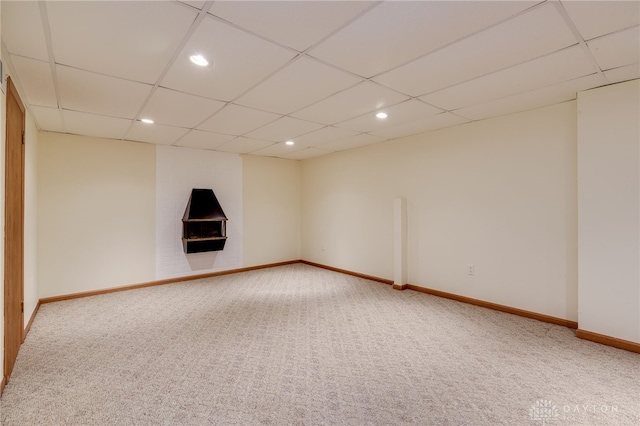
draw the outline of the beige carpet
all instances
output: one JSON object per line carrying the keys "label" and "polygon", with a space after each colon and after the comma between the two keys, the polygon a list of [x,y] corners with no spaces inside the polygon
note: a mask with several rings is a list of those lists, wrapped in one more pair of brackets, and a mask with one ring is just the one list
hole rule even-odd
{"label": "beige carpet", "polygon": [[4,425],[143,425],[147,424],[300,425],[640,425],[640,355],[577,339],[572,330],[411,291],[398,292],[389,286],[300,264],[275,268],[43,305],[19,354],[14,373],[0,401],[0,423]]}

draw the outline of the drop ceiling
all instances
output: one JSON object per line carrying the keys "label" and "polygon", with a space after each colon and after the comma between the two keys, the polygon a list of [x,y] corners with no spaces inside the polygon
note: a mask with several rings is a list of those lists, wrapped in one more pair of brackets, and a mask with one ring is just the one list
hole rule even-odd
{"label": "drop ceiling", "polygon": [[[150,143],[301,160],[433,130],[576,99],[576,92],[640,77],[640,1],[246,1],[106,1],[1,1],[2,58],[37,126],[42,130]],[[198,67],[188,60],[197,53],[211,61],[207,67]],[[389,115],[384,121],[374,116],[381,110]],[[142,118],[154,119],[154,124],[141,123]]]}

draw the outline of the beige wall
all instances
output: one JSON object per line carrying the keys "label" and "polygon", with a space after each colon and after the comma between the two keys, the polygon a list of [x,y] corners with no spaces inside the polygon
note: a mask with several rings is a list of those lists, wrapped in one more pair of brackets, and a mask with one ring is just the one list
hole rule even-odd
{"label": "beige wall", "polygon": [[302,211],[302,258],[311,261],[339,268],[389,279],[393,279],[393,198],[408,196],[406,186],[401,183],[401,174],[410,173],[410,167],[406,168],[397,161],[411,161],[411,156],[400,154],[390,146],[379,145],[374,147],[354,150],[304,161],[302,168],[303,182]]}
{"label": "beige wall", "polygon": [[640,343],[640,81],[636,80],[580,93],[578,99],[578,114],[579,250],[579,294],[580,306],[579,325],[580,329]]}
{"label": "beige wall", "polygon": [[153,145],[45,132],[40,133],[38,156],[39,279],[40,298],[152,281],[155,273],[155,149]]}
{"label": "beige wall", "polygon": [[[156,169],[154,145],[45,132],[41,132],[38,153],[38,195],[37,202],[39,233],[39,298],[102,289],[155,280],[156,233],[155,224]],[[298,161],[246,156],[242,160],[243,244],[243,267],[300,259],[301,167]]]}
{"label": "beige wall", "polygon": [[38,179],[38,155],[39,133],[31,114],[27,110],[25,126],[25,157],[24,222],[24,324],[27,325],[37,305],[39,297],[38,284],[38,193],[37,189]]}
{"label": "beige wall", "polygon": [[[303,234],[302,257],[308,260],[393,280],[393,199],[400,197],[407,198],[408,248],[408,277],[409,283],[571,320],[577,320],[576,171],[576,110],[575,101],[554,106],[442,130],[310,160],[303,163]],[[469,263],[475,266],[475,276],[466,275]]]}
{"label": "beige wall", "polygon": [[[578,317],[577,102],[566,103],[460,126],[300,162],[251,156],[242,157],[243,237],[243,266],[254,266],[299,258],[393,280],[394,199],[402,197],[407,199],[408,248],[407,253],[409,283],[575,321]],[[38,268],[33,279],[39,282],[39,298],[154,280],[154,247],[155,146],[149,145],[44,132],[32,146],[37,144],[37,199],[28,202],[37,205]],[[632,279],[616,297],[600,285],[580,302],[592,316],[580,316],[588,330],[633,340],[640,329],[640,286]],[[633,114],[633,93],[637,93],[637,83],[600,89],[605,96],[596,102],[592,118],[583,117],[596,130],[599,117],[620,130],[607,106],[620,104],[621,114]],[[615,321],[603,328],[601,312],[632,318],[622,326]],[[617,198],[635,200],[624,196],[629,190],[638,197],[639,178]],[[637,126],[626,127],[623,133],[638,143]],[[474,264],[475,275],[466,274],[469,265]],[[28,164],[27,180],[35,178]],[[637,179],[640,166],[630,168]],[[622,170],[614,163],[608,171]],[[640,164],[640,156],[629,159]]]}
{"label": "beige wall", "polygon": [[244,267],[300,259],[301,222],[301,165],[299,161],[251,156],[243,156],[243,233],[244,237],[243,252]]}

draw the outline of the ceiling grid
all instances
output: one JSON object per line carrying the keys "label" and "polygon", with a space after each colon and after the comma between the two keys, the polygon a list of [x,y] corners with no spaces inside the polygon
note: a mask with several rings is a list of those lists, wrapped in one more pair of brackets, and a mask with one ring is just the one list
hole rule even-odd
{"label": "ceiling grid", "polygon": [[[2,55],[27,107],[41,130],[300,160],[475,121],[573,100],[577,92],[640,77],[640,1],[603,1],[527,0],[515,2],[473,1],[205,1],[127,1],[123,2],[23,1],[2,0]],[[196,53],[208,58],[209,66],[197,67],[188,58]],[[374,117],[381,110],[388,114],[386,120]],[[141,122],[142,117],[155,121],[152,125]]]}

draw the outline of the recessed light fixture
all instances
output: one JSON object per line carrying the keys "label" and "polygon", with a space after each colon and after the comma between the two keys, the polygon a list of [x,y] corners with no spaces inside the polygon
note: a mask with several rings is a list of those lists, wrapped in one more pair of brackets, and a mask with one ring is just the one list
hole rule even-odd
{"label": "recessed light fixture", "polygon": [[294,145],[294,141],[290,140],[289,140],[285,142],[285,144],[290,146],[293,145]]}
{"label": "recessed light fixture", "polygon": [[376,115],[376,117],[380,119],[384,119],[388,117],[387,113],[383,112],[378,112]]}
{"label": "recessed light fixture", "polygon": [[152,124],[155,122],[152,120],[147,118],[143,118],[139,120],[142,122],[148,124]]}
{"label": "recessed light fixture", "polygon": [[203,67],[208,65],[209,63],[205,57],[199,54],[195,55],[191,55],[189,59],[195,64]]}

